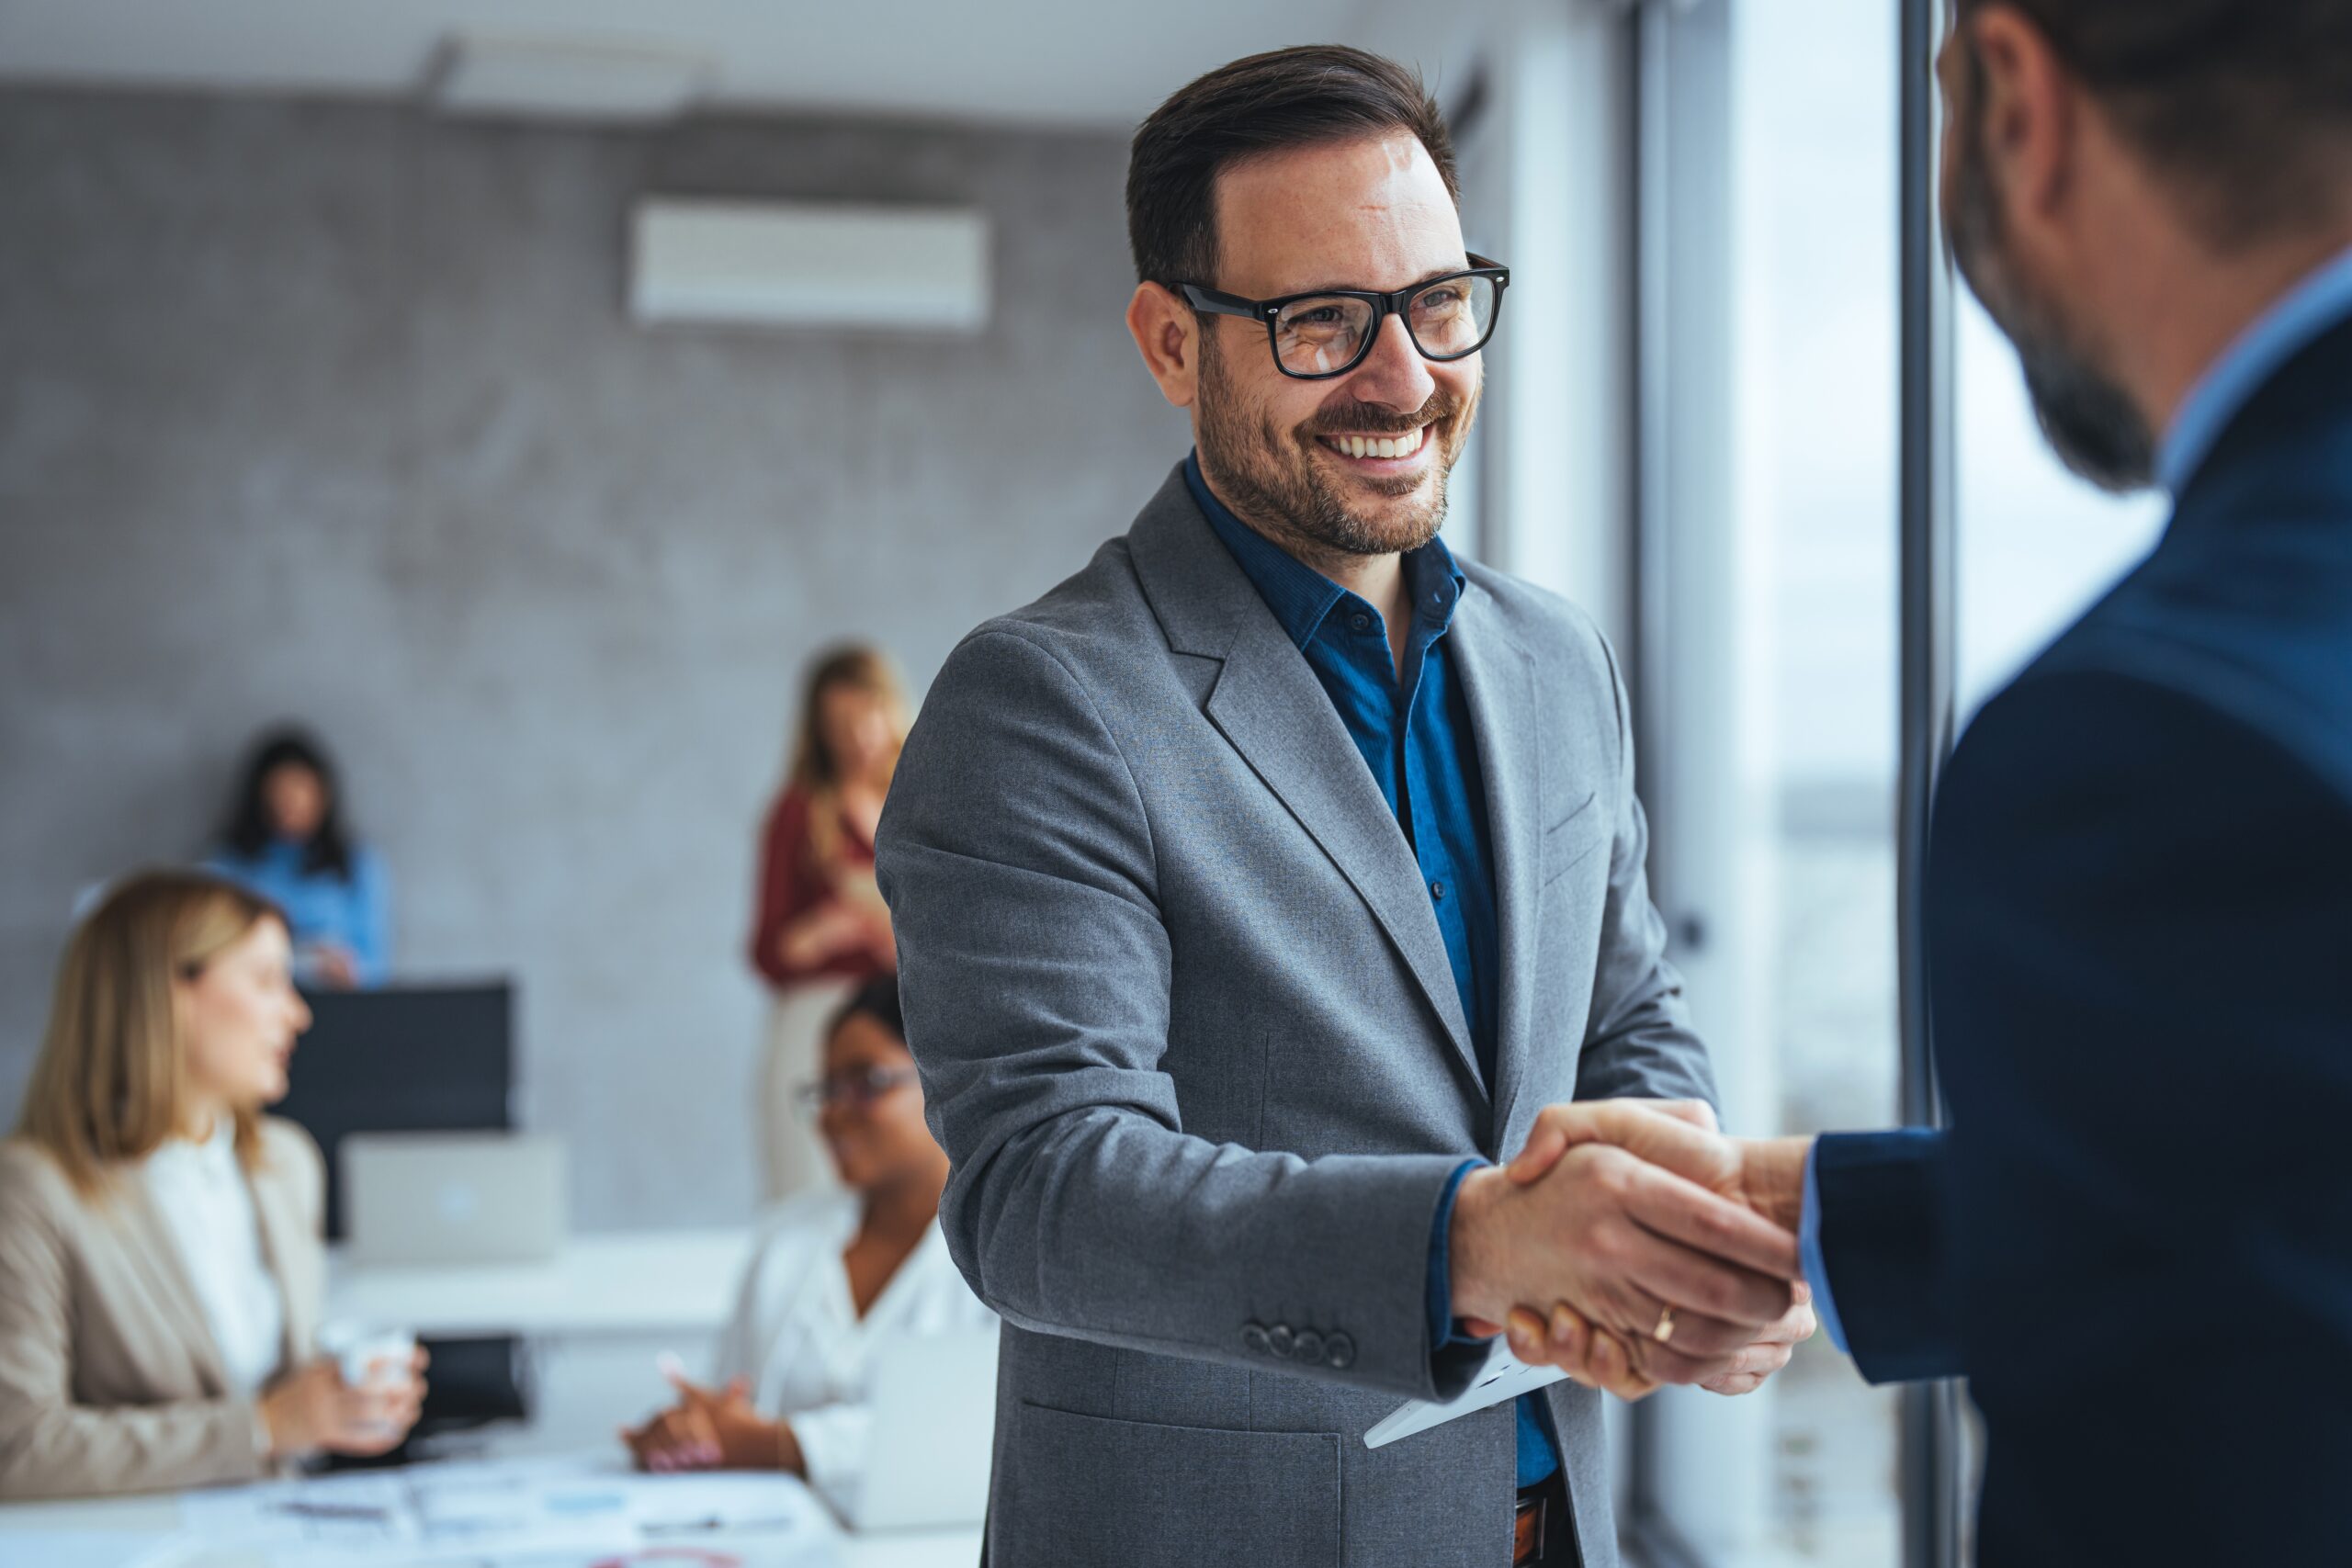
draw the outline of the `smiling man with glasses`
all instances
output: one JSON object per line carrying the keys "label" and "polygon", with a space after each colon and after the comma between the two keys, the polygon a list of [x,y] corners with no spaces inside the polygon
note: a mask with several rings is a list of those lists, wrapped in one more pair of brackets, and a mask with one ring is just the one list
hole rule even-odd
{"label": "smiling man with glasses", "polygon": [[1510,273],[1464,250],[1445,125],[1411,73],[1355,50],[1314,47],[1238,61],[1178,91],[1137,131],[1127,187],[1137,282],[1126,320],[1150,374],[1191,422],[1194,448],[1123,536],[1044,600],[979,627],[950,656],[904,751],[877,841],[879,877],[894,915],[911,1046],[952,1173],[941,1214],[950,1250],[978,1294],[1006,1319],[989,1540],[998,1564],[1612,1565],[1617,1558],[1598,1395],[1567,1382],[1375,1450],[1363,1438],[1402,1399],[1458,1395],[1486,1363],[1485,1326],[1517,1301],[1563,1299],[1648,1346],[1653,1375],[1735,1393],[1757,1386],[1810,1328],[1793,1234],[1697,1185],[1594,1144],[1521,1188],[1493,1167],[1555,1101],[1642,1096],[1703,1121],[1713,1090],[1647,890],[1626,704],[1611,652],[1580,612],[1445,547],[1446,482],[1469,436]]}

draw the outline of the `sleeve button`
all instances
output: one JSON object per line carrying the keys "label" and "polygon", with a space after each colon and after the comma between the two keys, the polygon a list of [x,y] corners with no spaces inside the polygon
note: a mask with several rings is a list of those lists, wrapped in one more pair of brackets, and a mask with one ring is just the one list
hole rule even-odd
{"label": "sleeve button", "polygon": [[1311,1366],[1323,1364],[1327,1352],[1327,1345],[1324,1337],[1311,1330],[1298,1332],[1295,1338],[1291,1359],[1299,1363]]}
{"label": "sleeve button", "polygon": [[1343,1333],[1335,1332],[1325,1337],[1323,1344],[1324,1362],[1334,1370],[1345,1370],[1353,1364],[1357,1350],[1351,1337]]}
{"label": "sleeve button", "polygon": [[1296,1337],[1287,1324],[1277,1324],[1268,1330],[1267,1337],[1271,1353],[1280,1359],[1291,1359]]}
{"label": "sleeve button", "polygon": [[1263,1325],[1253,1321],[1245,1325],[1241,1332],[1241,1337],[1245,1349],[1257,1354],[1268,1354],[1270,1348],[1268,1333]]}

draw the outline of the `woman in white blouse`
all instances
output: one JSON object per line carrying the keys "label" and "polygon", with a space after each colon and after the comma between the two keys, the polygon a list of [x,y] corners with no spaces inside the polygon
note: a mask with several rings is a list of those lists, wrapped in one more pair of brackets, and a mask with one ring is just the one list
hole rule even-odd
{"label": "woman in white blouse", "polygon": [[207,874],[151,872],[122,884],[75,931],[59,976],[50,1023],[15,1137],[0,1144],[0,1496],[17,1498],[168,1489],[259,1478],[278,1464],[324,1450],[361,1456],[387,1451],[403,1438],[419,1412],[422,1363],[384,1369],[362,1388],[346,1387],[334,1360],[311,1354],[323,1280],[320,1151],[304,1132],[259,1112],[286,1093],[288,1058],[310,1013],[291,982],[287,923],[267,901]]}
{"label": "woman in white blouse", "polygon": [[922,1096],[905,1038],[895,978],[885,976],[857,991],[827,1032],[821,1081],[806,1091],[842,1187],[804,1194],[778,1207],[756,1243],[719,1355],[719,1389],[705,1389],[675,1376],[679,1403],[624,1436],[640,1464],[653,1471],[707,1468],[780,1469],[801,1475],[842,1513],[852,1514],[867,1461],[870,1413],[865,1404],[876,1349],[888,1341],[994,1325],[995,1317],[971,1292],[947,1253],[936,1219],[949,1163],[925,1125]]}

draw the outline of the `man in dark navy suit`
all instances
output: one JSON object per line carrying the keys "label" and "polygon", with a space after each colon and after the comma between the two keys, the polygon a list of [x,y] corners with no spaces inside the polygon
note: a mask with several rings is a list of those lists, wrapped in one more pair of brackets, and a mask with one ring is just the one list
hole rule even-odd
{"label": "man in dark navy suit", "polygon": [[[2352,0],[1962,0],[1939,67],[1951,109],[1942,196],[1959,265],[2018,350],[2043,428],[2071,467],[2109,489],[2164,486],[2177,509],[2161,546],[1974,720],[1940,783],[1926,887],[1931,1014],[1951,1129],[1732,1144],[1625,1109],[1558,1108],[1514,1170],[1530,1176],[1570,1140],[1614,1140],[1739,1195],[1798,1230],[1822,1324],[1874,1382],[1965,1375],[1989,1430],[1979,1551],[1984,1565],[2352,1565]],[[1514,1347],[1638,1395],[1644,1347],[1592,1336],[1558,1310],[1514,1314]]]}

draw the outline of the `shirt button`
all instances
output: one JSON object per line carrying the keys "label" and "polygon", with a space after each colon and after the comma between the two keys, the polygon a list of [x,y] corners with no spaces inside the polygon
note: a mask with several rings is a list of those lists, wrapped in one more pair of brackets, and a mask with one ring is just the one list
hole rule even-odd
{"label": "shirt button", "polygon": [[1446,887],[1442,881],[1433,881],[1430,885],[1430,891],[1433,898],[1442,901],[1446,895]]}

